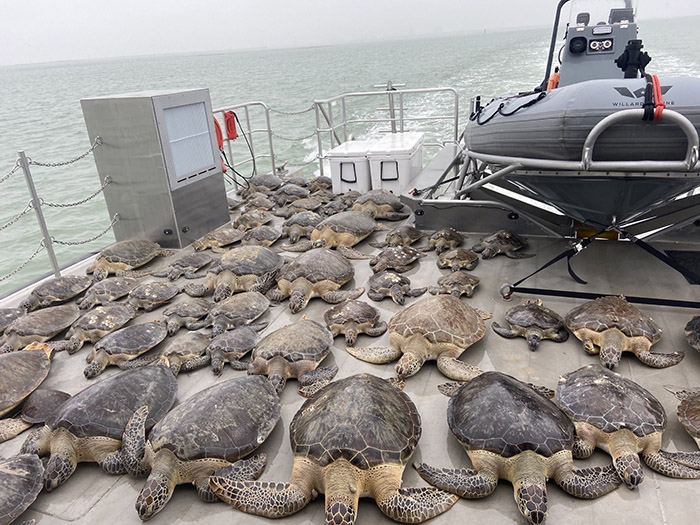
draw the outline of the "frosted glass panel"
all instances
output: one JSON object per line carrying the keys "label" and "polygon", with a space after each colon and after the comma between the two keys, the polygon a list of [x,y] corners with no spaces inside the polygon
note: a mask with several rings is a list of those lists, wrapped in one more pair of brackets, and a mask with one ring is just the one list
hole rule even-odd
{"label": "frosted glass panel", "polygon": [[211,167],[214,163],[205,104],[203,102],[164,109],[163,113],[171,151],[175,173],[175,178],[179,181],[186,177]]}

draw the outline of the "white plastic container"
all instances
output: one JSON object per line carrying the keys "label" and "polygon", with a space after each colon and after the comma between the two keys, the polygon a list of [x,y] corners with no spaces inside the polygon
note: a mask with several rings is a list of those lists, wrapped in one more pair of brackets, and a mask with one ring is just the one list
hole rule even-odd
{"label": "white plastic container", "polygon": [[404,191],[415,177],[422,171],[422,151],[424,139],[424,133],[406,132],[404,133],[393,133],[385,136],[374,144],[367,152],[369,162],[373,189],[387,189],[398,195]]}
{"label": "white plastic container", "polygon": [[353,190],[360,192],[365,192],[372,189],[369,163],[367,157],[367,152],[377,141],[348,141],[326,152],[326,157],[330,163],[332,186],[333,192],[337,194]]}

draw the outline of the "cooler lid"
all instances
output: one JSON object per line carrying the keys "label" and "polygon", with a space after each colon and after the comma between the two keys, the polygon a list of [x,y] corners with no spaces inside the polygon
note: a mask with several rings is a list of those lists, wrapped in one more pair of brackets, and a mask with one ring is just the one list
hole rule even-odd
{"label": "cooler lid", "polygon": [[367,153],[368,156],[401,155],[407,155],[409,156],[422,147],[424,139],[424,133],[414,132],[405,132],[403,133],[394,133],[386,135],[372,146]]}
{"label": "cooler lid", "polygon": [[369,141],[348,141],[341,144],[330,150],[325,154],[326,158],[358,158],[365,157],[368,151],[377,141],[375,140],[371,140]]}

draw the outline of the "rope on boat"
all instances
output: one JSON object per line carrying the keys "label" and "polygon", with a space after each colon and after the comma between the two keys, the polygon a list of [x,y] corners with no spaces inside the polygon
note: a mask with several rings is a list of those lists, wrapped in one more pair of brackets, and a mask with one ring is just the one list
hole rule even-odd
{"label": "rope on boat", "polygon": [[15,166],[5,175],[1,178],[0,179],[0,184],[4,182],[11,177],[14,173],[20,169],[21,165],[19,159],[16,162]]}
{"label": "rope on boat", "polygon": [[70,246],[74,246],[87,244],[103,236],[112,229],[115,224],[119,221],[119,214],[116,212],[111,222],[105,230],[93,237],[82,241],[62,241],[58,240],[52,236],[51,239],[52,242],[59,245]]}
{"label": "rope on boat", "polygon": [[102,141],[101,137],[97,136],[94,142],[90,148],[84,153],[75,158],[65,161],[50,163],[41,162],[33,160],[30,158],[27,159],[30,165],[32,164],[37,166],[48,167],[56,167],[69,165],[83,159],[91,153],[98,147],[102,145]]}
{"label": "rope on boat", "polygon": [[8,274],[0,278],[0,282],[4,281],[12,277],[19,272],[37,256],[45,247],[44,240],[42,239],[39,244],[37,248],[31,256],[23,263],[14,270]]}
{"label": "rope on boat", "polygon": [[13,225],[15,223],[33,208],[32,201],[29,201],[24,210],[4,225],[0,227],[0,231],[2,231]]}
{"label": "rope on boat", "polygon": [[42,199],[40,199],[42,205],[55,208],[62,208],[73,207],[81,205],[89,201],[94,198],[102,192],[113,180],[108,176],[106,176],[103,183],[99,189],[89,196],[79,201],[71,203],[55,203],[47,202]]}
{"label": "rope on boat", "polygon": [[294,112],[288,111],[276,110],[272,108],[269,108],[270,113],[271,112],[289,116],[300,115],[311,111],[315,109],[313,105],[308,108],[303,110]]}

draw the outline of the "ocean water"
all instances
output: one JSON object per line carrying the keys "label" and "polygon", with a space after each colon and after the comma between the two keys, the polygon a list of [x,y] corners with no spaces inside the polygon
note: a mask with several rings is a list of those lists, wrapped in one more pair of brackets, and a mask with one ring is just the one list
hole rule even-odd
{"label": "ocean water", "polygon": [[[265,102],[272,110],[295,113],[311,107],[314,101],[350,92],[374,90],[371,86],[388,82],[405,83],[407,88],[454,87],[460,95],[460,126],[466,124],[470,98],[480,94],[486,98],[506,92],[530,90],[542,81],[551,31],[546,27],[521,31],[467,35],[439,38],[292,49],[247,51],[201,55],[159,56],[56,63],[0,68],[0,178],[15,166],[19,149],[36,161],[47,163],[67,161],[85,152],[90,145],[80,106],[81,98],[145,90],[208,87],[214,109],[256,100]],[[653,60],[647,71],[668,76],[700,76],[700,35],[697,30],[700,18],[642,21],[640,34]],[[51,270],[45,249],[18,273],[7,277],[33,254],[42,239],[32,210],[8,228],[0,230],[0,293],[7,293]],[[31,167],[39,196],[48,203],[68,203],[82,200],[99,189],[99,179],[91,155],[78,162],[56,168]],[[311,163],[316,154],[316,141],[307,137],[316,129],[313,111],[298,115],[272,114],[276,162],[304,166],[305,175],[313,175],[319,165]],[[75,242],[93,238],[111,223],[104,200],[100,195],[82,205],[68,208],[43,207],[51,236],[60,241]],[[21,169],[0,185],[0,228],[23,211],[30,200]],[[95,252],[114,241],[111,231],[93,242],[73,246],[55,245],[59,265],[65,265],[88,252]],[[452,103],[447,97],[429,96],[416,112],[425,115],[450,113]],[[449,123],[416,125],[430,136],[449,139]],[[244,174],[250,174],[251,164],[241,164],[248,156],[243,142],[238,140],[233,160]],[[363,102],[353,107],[349,116],[376,116],[376,102]],[[382,125],[368,125],[355,131],[356,138],[380,133]]]}

